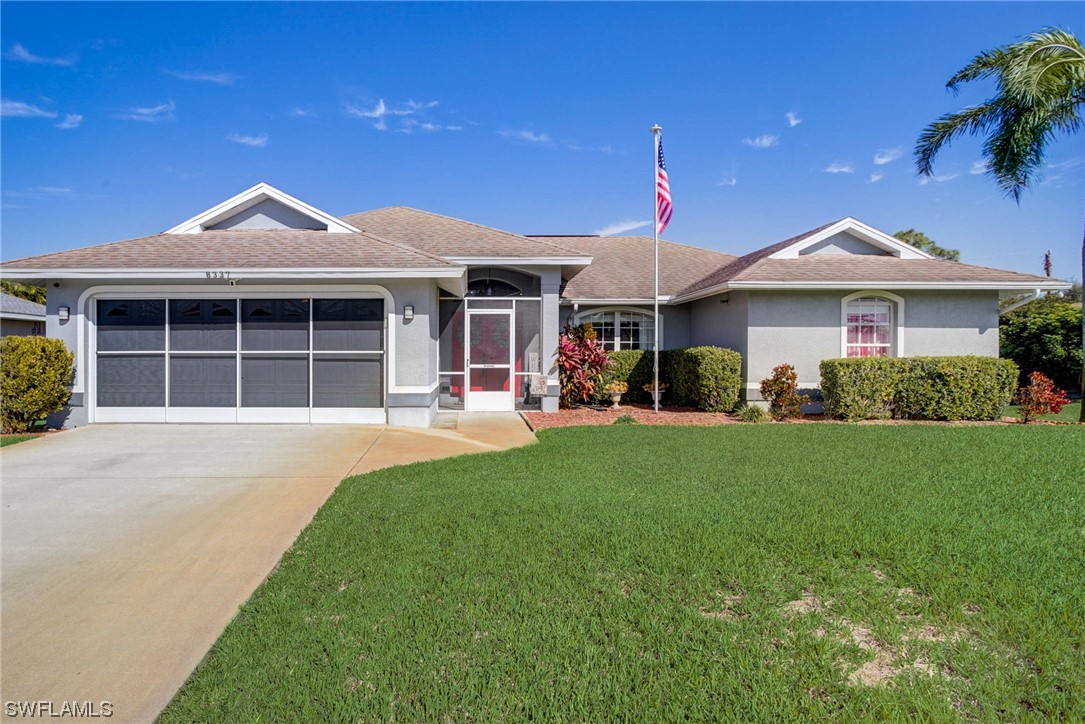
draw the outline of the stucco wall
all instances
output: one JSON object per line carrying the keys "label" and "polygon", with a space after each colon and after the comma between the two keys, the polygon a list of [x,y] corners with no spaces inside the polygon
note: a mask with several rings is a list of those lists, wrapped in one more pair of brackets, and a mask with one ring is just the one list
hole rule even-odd
{"label": "stucco wall", "polygon": [[0,337],[13,336],[30,336],[41,335],[44,329],[44,323],[27,320],[13,319],[0,320]]}
{"label": "stucco wall", "polygon": [[799,255],[816,254],[841,255],[851,254],[872,255],[888,255],[888,253],[871,245],[864,241],[846,232],[839,232],[827,238],[802,250]]}
{"label": "stucco wall", "polygon": [[325,229],[326,225],[320,223],[311,217],[287,207],[276,201],[270,199],[266,199],[210,228],[218,230],[223,229]]}
{"label": "stucco wall", "polygon": [[[672,306],[668,305],[660,305],[659,310],[662,321],[661,328],[661,349],[672,349],[690,346],[691,342],[690,314],[689,305]],[[624,305],[606,304],[592,305],[583,303],[579,305],[578,314],[585,314],[593,311],[612,310],[635,310],[651,315],[653,310],[651,304],[639,305]],[[574,315],[573,305],[569,304],[561,305],[561,314],[559,328],[563,326],[566,321],[572,322]]]}
{"label": "stucco wall", "polygon": [[[359,280],[359,284],[384,287],[391,295],[394,306],[394,331],[388,337],[394,340],[394,384],[388,390],[389,421],[393,424],[428,425],[436,409],[437,357],[437,287],[431,280],[394,279],[390,280]],[[75,282],[65,280],[54,286],[53,280],[47,283],[46,323],[47,335],[62,340],[75,355],[76,373],[70,409],[49,419],[52,425],[74,427],[87,423],[86,393],[87,389],[86,369],[91,365],[85,340],[81,340],[80,328],[86,336],[94,331],[84,322],[93,300],[88,297],[80,307],[80,297],[91,287],[109,286],[109,296],[124,296],[126,288],[132,288],[131,297],[136,298],[148,294],[145,288],[165,289],[167,284],[137,285],[119,284],[114,280],[82,280]],[[167,287],[205,290],[208,297],[229,297],[235,292],[251,289],[255,282],[231,288],[224,281],[209,285],[199,280],[185,282],[170,282]],[[313,291],[318,285],[282,283],[274,285],[276,295],[290,295],[295,288],[299,297]],[[359,285],[319,285],[321,292],[332,292],[336,289],[359,290]],[[408,323],[402,318],[405,305],[414,305],[414,320]],[[58,310],[62,306],[71,309],[68,322],[60,322]]]}
{"label": "stucco wall", "polygon": [[[746,382],[749,399],[759,399],[758,381],[770,375],[773,366],[786,362],[795,365],[800,387],[817,388],[820,381],[819,364],[822,359],[841,357],[841,300],[849,291],[751,291],[749,295],[749,325]],[[936,355],[998,355],[998,294],[992,291],[928,292],[897,291],[904,300],[903,356]]]}

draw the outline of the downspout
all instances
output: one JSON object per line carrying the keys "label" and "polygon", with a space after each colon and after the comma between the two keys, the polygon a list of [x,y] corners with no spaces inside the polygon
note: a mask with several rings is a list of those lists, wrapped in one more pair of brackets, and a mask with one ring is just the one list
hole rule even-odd
{"label": "downspout", "polygon": [[1001,316],[1017,309],[1040,298],[1041,296],[1041,289],[1036,289],[1021,299],[1001,309],[999,315]]}

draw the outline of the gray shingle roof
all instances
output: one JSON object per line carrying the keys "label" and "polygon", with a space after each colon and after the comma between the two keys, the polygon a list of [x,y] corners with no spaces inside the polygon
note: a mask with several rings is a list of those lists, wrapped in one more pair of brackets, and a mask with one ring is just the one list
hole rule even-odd
{"label": "gray shingle roof", "polygon": [[792,259],[766,259],[731,276],[731,282],[831,282],[835,281],[865,283],[889,282],[952,283],[983,283],[1030,282],[1049,283],[1056,280],[1046,277],[965,264],[940,259],[902,259],[891,256],[861,255],[807,255]]}
{"label": "gray shingle roof", "polygon": [[436,256],[413,248],[398,241],[384,239],[372,234],[346,233],[330,233],[325,231],[273,229],[208,231],[190,234],[160,234],[9,261],[2,265],[2,269],[185,269],[232,268],[246,269],[327,268],[377,269],[454,267],[458,266]]}
{"label": "gray shingle roof", "polygon": [[[651,299],[653,292],[653,238],[644,236],[564,236],[544,239],[592,257],[592,264],[574,275],[565,286],[561,296],[566,299]],[[736,259],[733,255],[721,252],[660,240],[660,294],[667,296],[675,294],[690,282]]]}
{"label": "gray shingle roof", "polygon": [[341,217],[344,221],[362,230],[409,244],[413,247],[443,257],[547,257],[582,256],[581,252],[565,247],[555,240],[531,238],[466,221],[403,206],[392,206]]}
{"label": "gray shingle roof", "polygon": [[45,314],[45,306],[10,294],[0,292],[0,314],[17,314],[31,316],[39,316],[44,320]]}

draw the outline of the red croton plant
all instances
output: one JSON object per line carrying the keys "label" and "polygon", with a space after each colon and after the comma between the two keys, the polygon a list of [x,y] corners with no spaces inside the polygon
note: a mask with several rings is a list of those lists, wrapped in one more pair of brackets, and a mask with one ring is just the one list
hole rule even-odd
{"label": "red croton plant", "polygon": [[1032,372],[1029,376],[1029,384],[1018,389],[1013,399],[1014,404],[1018,405],[1018,414],[1021,422],[1026,423],[1039,416],[1047,414],[1058,414],[1070,401],[1063,390],[1056,388],[1052,380],[1040,372]]}
{"label": "red croton plant", "polygon": [[590,324],[583,324],[572,328],[567,322],[559,338],[557,363],[559,369],[561,406],[568,408],[579,402],[588,402],[594,397],[601,373],[608,363],[607,355],[603,346],[597,339],[596,333]]}

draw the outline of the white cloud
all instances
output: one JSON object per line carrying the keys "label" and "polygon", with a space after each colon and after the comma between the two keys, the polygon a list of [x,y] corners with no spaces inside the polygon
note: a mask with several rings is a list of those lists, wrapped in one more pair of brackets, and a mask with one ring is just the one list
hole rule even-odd
{"label": "white cloud", "polygon": [[286,112],[286,116],[299,118],[304,117],[317,117],[318,115],[316,112],[298,107],[292,107]]}
{"label": "white cloud", "polygon": [[507,130],[498,131],[498,134],[504,137],[517,139],[533,143],[549,143],[551,140],[547,133],[536,133],[533,131],[524,129],[519,131]]}
{"label": "white cloud", "polygon": [[53,197],[68,196],[72,194],[72,189],[67,187],[51,186],[38,186],[19,191],[13,190],[6,190],[2,193],[10,198],[33,199],[43,199],[49,197]]}
{"label": "white cloud", "polygon": [[9,59],[32,64],[41,64],[61,66],[72,66],[75,62],[75,57],[63,58],[53,58],[35,55],[30,52],[27,48],[20,43],[15,42],[9,50],[4,53],[4,57]]}
{"label": "white cloud", "polygon": [[440,103],[438,101],[420,102],[409,100],[404,103],[402,107],[396,108],[389,107],[383,99],[379,99],[375,107],[371,110],[358,107],[352,104],[346,104],[345,109],[348,114],[360,118],[375,120],[374,127],[379,130],[387,130],[388,126],[386,118],[390,116],[410,116],[435,107]]}
{"label": "white cloud", "polygon": [[797,112],[789,112],[785,114],[786,118],[790,127],[794,127],[802,123],[803,120],[799,118]]}
{"label": "white cloud", "polygon": [[981,160],[973,162],[970,168],[969,173],[972,175],[979,175],[985,173],[988,169],[988,162]]}
{"label": "white cloud", "polygon": [[[1063,170],[1076,167],[1085,163],[1085,158],[1077,157],[1065,161],[1045,164],[1048,169],[1059,170]],[[987,169],[985,165],[983,169]]]}
{"label": "white cloud", "polygon": [[607,236],[619,234],[643,227],[648,226],[652,224],[652,220],[639,220],[629,219],[623,221],[612,223],[594,231],[593,234],[601,236]]}
{"label": "white cloud", "polygon": [[578,151],[597,152],[607,154],[614,153],[612,145],[608,144],[600,146],[585,146],[571,143],[566,145],[567,150]]}
{"label": "white cloud", "polygon": [[82,123],[84,116],[80,114],[65,114],[64,118],[60,123],[56,124],[56,127],[62,129],[71,129],[78,128]]}
{"label": "white cloud", "polygon": [[726,186],[733,187],[737,185],[737,176],[726,174],[721,177],[720,181],[715,185],[720,186]]}
{"label": "white cloud", "polygon": [[418,131],[430,133],[444,131],[462,131],[464,127],[457,125],[445,125],[440,123],[419,121],[413,118],[404,118],[401,123],[401,127],[395,130],[398,133],[410,134]]}
{"label": "white cloud", "polygon": [[752,138],[748,137],[743,139],[742,143],[753,148],[768,148],[778,145],[779,136],[765,134]]}
{"label": "white cloud", "polygon": [[903,150],[899,147],[897,148],[880,150],[874,155],[873,159],[874,165],[884,165],[899,159],[903,154]]}
{"label": "white cloud", "polygon": [[170,120],[174,119],[173,111],[175,110],[175,104],[172,100],[165,103],[150,107],[144,107],[134,108],[119,116],[120,119],[146,122],[157,122]]}
{"label": "white cloud", "polygon": [[48,111],[24,102],[4,99],[0,101],[0,116],[5,117],[48,118],[56,118],[58,114],[53,111]]}
{"label": "white cloud", "polygon": [[926,185],[931,182],[940,183],[947,182],[956,178],[961,174],[953,173],[949,174],[926,176],[921,177],[918,181],[918,185]]}
{"label": "white cloud", "polygon": [[822,170],[827,173],[854,173],[854,165],[850,162],[835,161]]}
{"label": "white cloud", "polygon": [[206,82],[219,85],[232,85],[242,78],[240,75],[229,72],[210,73],[197,71],[177,71],[166,69],[161,69],[164,73],[180,80],[202,82]]}
{"label": "white cloud", "polygon": [[884,174],[880,173],[871,173],[869,177],[869,183],[876,183],[884,178]]}
{"label": "white cloud", "polygon": [[243,135],[235,133],[230,133],[226,138],[226,140],[239,144],[252,147],[264,147],[268,145],[269,139],[268,134],[264,133],[257,136],[247,135]]}

